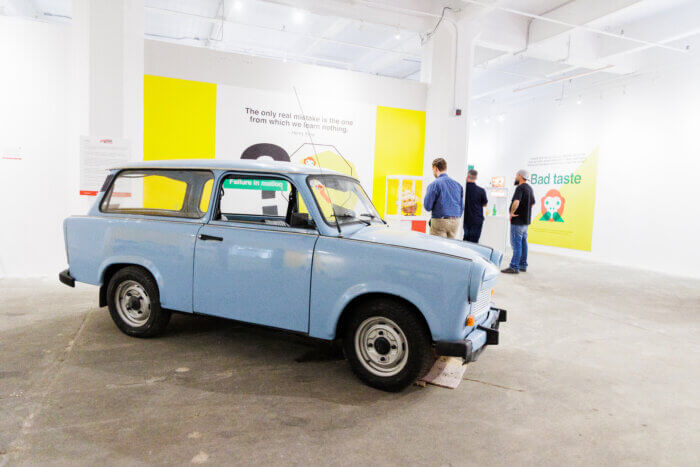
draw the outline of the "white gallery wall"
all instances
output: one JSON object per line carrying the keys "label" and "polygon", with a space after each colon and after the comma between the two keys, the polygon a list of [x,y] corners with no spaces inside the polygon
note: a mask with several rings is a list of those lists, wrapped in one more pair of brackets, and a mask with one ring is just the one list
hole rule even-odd
{"label": "white gallery wall", "polygon": [[71,172],[71,164],[77,160],[77,154],[71,154],[68,147],[73,116],[68,91],[70,83],[70,66],[69,59],[70,29],[67,25],[43,23],[11,17],[0,16],[0,216],[0,277],[56,275],[65,265],[65,256],[61,221],[70,213],[72,186],[76,179]]}
{"label": "white gallery wall", "polygon": [[594,224],[591,252],[587,252],[535,245],[533,249],[691,277],[700,277],[700,252],[696,245],[700,228],[700,217],[694,210],[700,165],[700,66],[695,65],[667,70],[631,81],[625,85],[584,93],[579,104],[579,93],[574,93],[559,104],[552,99],[537,99],[489,112],[488,107],[475,114],[476,123],[471,132],[469,162],[479,169],[482,184],[486,184],[491,176],[506,175],[510,187],[515,173],[530,157],[592,150],[597,145],[600,149]]}

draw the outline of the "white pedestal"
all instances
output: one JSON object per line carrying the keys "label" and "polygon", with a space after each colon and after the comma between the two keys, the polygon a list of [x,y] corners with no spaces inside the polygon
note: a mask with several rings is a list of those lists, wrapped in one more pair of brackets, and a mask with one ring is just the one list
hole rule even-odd
{"label": "white pedestal", "polygon": [[501,251],[506,254],[508,247],[509,221],[507,217],[503,216],[486,216],[483,226],[480,243]]}

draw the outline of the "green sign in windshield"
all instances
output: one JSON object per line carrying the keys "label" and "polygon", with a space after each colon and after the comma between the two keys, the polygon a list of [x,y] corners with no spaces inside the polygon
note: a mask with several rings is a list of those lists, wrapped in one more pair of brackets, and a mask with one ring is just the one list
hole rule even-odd
{"label": "green sign in windshield", "polygon": [[265,179],[252,179],[233,178],[224,180],[223,187],[225,189],[243,189],[267,191],[289,191],[289,182],[283,180]]}

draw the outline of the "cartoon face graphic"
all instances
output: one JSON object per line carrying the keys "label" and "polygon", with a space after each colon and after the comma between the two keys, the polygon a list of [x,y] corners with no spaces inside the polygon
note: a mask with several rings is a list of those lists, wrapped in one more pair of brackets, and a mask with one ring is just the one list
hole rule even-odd
{"label": "cartoon face graphic", "polygon": [[563,216],[562,218],[565,203],[565,199],[557,189],[550,189],[541,200],[541,216],[539,220],[544,221],[559,222],[563,222]]}
{"label": "cartoon face graphic", "polygon": [[544,199],[544,204],[546,209],[549,213],[551,215],[558,211],[561,206],[561,198],[556,196],[551,196]]}
{"label": "cartoon face graphic", "polygon": [[317,165],[315,159],[312,157],[311,156],[304,158],[303,161],[302,161],[304,165],[309,166],[315,166]]}

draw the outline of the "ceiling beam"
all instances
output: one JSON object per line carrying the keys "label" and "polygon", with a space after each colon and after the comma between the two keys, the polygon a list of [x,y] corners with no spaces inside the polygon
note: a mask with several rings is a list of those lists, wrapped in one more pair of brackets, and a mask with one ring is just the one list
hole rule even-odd
{"label": "ceiling beam", "polygon": [[311,44],[306,47],[302,54],[305,55],[311,54],[316,47],[322,42],[322,38],[328,38],[333,39],[337,34],[345,29],[349,23],[349,20],[345,18],[337,18],[326,28],[323,31],[320,36],[313,40]]}
{"label": "ceiling beam", "polygon": [[9,12],[9,16],[18,16],[28,18],[39,19],[43,19],[43,14],[38,9],[34,1],[32,0],[8,0],[6,4]]}
{"label": "ceiling beam", "polygon": [[[225,0],[220,0],[219,4],[217,8],[216,16],[222,18],[222,21],[217,23],[211,22],[208,36],[206,42],[207,46],[211,46],[212,41],[220,42],[223,38],[223,32],[224,23],[228,18],[228,14],[225,9],[226,9],[226,4]],[[220,37],[219,39],[215,39],[216,35]]]}
{"label": "ceiling beam", "polygon": [[[482,0],[460,0],[467,3],[481,6],[487,8],[494,8],[498,10],[538,20],[532,26],[530,41],[539,42],[545,38],[578,29],[609,37],[679,52],[686,53],[685,49],[629,36],[587,26],[587,23],[625,7],[638,2],[640,0],[609,0],[605,2],[588,2],[574,1],[566,4],[550,13],[546,16],[533,14],[518,10],[501,6]],[[574,18],[584,19],[580,23],[571,22]],[[549,24],[545,26],[541,25],[542,21]],[[570,15],[574,17],[569,19]]]}
{"label": "ceiling beam", "polygon": [[[386,49],[379,47],[339,40],[312,34],[287,30],[282,30],[277,28],[253,24],[235,20],[229,19],[222,21],[226,24],[235,24],[268,31],[287,34],[291,36],[303,37],[309,39],[316,39],[332,43],[369,50],[380,51],[408,57],[421,58],[420,54],[415,54],[403,52],[391,49]],[[205,16],[173,10],[151,7],[146,6],[144,10],[166,15],[178,16],[194,18],[211,23],[220,23],[223,18]]]}
{"label": "ceiling beam", "polygon": [[426,3],[413,0],[373,1],[367,0],[259,0],[268,3],[282,5],[292,8],[305,10],[323,16],[335,16],[373,23],[416,32],[423,32],[433,26],[439,15],[429,10],[425,10],[421,7]]}
{"label": "ceiling beam", "polygon": [[[421,57],[408,58],[394,54],[386,54],[372,53],[370,52],[354,62],[354,67],[366,69],[370,73],[379,73],[384,68],[391,66],[400,61],[408,59],[420,63],[421,61]],[[405,45],[412,41],[417,41],[416,36],[402,39],[398,46],[393,47],[394,50],[399,50],[403,49]],[[381,46],[389,47],[397,41],[392,37],[383,42]],[[367,63],[370,61],[371,65],[365,66],[360,65]]]}

